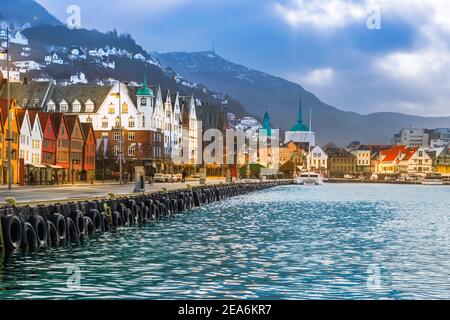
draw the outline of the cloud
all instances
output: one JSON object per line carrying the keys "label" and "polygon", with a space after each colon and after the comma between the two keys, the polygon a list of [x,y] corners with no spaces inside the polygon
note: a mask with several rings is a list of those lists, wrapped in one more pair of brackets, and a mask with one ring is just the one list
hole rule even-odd
{"label": "cloud", "polygon": [[321,29],[326,28],[337,28],[345,26],[356,21],[360,21],[367,18],[368,14],[366,9],[363,5],[346,0],[316,0],[312,1],[302,0],[291,0],[287,5],[279,2],[275,3],[276,12],[290,25],[295,28],[308,25]]}
{"label": "cloud", "polygon": [[316,88],[323,87],[331,85],[334,78],[334,70],[331,68],[320,68],[322,69],[318,69],[312,70],[304,75],[297,76],[298,81],[308,87]]}

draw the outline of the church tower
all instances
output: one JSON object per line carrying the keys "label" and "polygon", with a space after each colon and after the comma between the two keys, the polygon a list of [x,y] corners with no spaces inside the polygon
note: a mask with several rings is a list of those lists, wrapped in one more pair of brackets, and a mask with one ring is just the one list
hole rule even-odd
{"label": "church tower", "polygon": [[144,79],[143,86],[141,87],[136,91],[137,101],[138,110],[141,112],[145,112],[145,110],[151,110],[153,107],[153,101],[154,95],[152,89],[148,86],[147,81],[147,72],[145,71],[144,75]]}

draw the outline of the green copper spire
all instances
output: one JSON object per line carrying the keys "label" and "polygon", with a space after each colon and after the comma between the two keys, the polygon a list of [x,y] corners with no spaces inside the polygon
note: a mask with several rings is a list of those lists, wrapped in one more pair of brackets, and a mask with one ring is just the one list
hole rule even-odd
{"label": "green copper spire", "polygon": [[290,131],[309,131],[309,128],[303,124],[302,115],[302,101],[300,96],[300,102],[298,114],[298,119],[297,124],[292,127]]}
{"label": "green copper spire", "polygon": [[136,91],[136,94],[140,96],[149,96],[153,97],[154,95],[152,90],[148,87],[147,80],[147,72],[145,69],[144,74],[144,81],[143,86]]}

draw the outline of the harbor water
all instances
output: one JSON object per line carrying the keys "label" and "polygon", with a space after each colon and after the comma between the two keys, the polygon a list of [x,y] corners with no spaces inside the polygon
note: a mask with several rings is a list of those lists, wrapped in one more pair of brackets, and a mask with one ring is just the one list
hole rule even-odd
{"label": "harbor water", "polygon": [[102,235],[71,249],[59,248],[33,254],[16,253],[6,258],[0,266],[0,299],[233,299],[237,298],[258,299],[450,299],[450,188],[441,186],[387,185],[373,184],[328,184],[321,186],[284,186],[240,196],[197,208],[145,226],[129,228]]}

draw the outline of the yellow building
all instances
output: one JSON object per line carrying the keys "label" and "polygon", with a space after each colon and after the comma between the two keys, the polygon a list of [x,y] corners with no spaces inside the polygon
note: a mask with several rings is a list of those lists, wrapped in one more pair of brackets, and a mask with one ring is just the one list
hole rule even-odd
{"label": "yellow building", "polygon": [[436,172],[440,173],[444,175],[450,175],[450,150],[448,146],[444,151],[443,151],[437,156],[435,166]]}
{"label": "yellow building", "polygon": [[280,165],[282,165],[288,161],[292,160],[292,161],[296,162],[301,161],[301,160],[303,156],[303,149],[299,148],[297,144],[291,141],[285,144],[281,144],[279,150],[279,161]]}
{"label": "yellow building", "polygon": [[[16,110],[17,108],[15,99],[11,99],[10,117],[11,129],[11,162],[12,170],[11,168],[12,176],[11,183],[15,184],[19,183],[18,177],[19,177],[18,171],[19,165],[18,161],[19,139],[19,130],[17,121]],[[7,99],[0,99],[0,104],[1,120],[3,129],[2,140],[2,152],[1,181],[4,185],[8,183],[8,177],[9,173],[8,166],[8,140],[7,142],[8,134],[8,106]]]}

